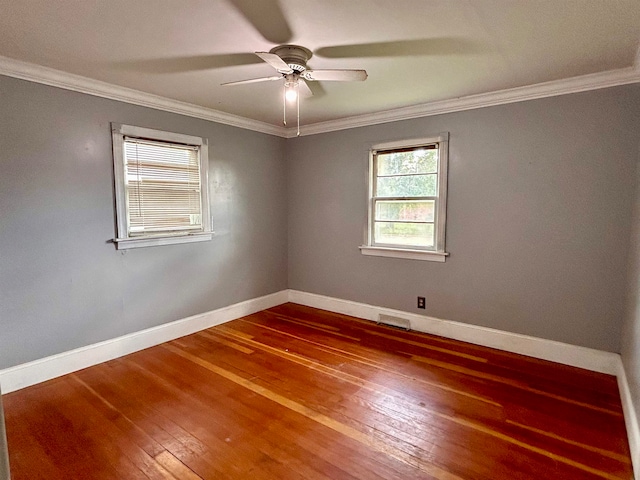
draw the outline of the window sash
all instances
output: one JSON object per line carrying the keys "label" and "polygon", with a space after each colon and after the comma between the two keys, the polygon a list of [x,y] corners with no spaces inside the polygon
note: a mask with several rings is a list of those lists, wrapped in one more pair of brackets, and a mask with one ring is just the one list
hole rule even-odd
{"label": "window sash", "polygon": [[[430,250],[436,250],[437,246],[438,222],[438,197],[428,196],[430,197],[385,197],[373,198],[371,207],[370,220],[371,228],[370,233],[372,241],[370,244],[374,246],[391,247],[397,247]],[[433,246],[425,246],[414,244],[392,243],[388,243],[376,240],[375,228],[378,223],[387,223],[402,224],[400,223],[434,225]],[[405,220],[380,220],[376,219],[376,206],[379,201],[388,201],[391,200],[408,200],[412,201],[427,200],[431,200],[435,201],[433,217],[433,221]]]}

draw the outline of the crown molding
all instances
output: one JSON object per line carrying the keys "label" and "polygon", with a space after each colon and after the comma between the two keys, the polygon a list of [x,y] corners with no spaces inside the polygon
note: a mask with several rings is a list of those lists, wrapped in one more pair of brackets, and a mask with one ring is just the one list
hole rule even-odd
{"label": "crown molding", "polygon": [[[640,82],[640,62],[637,58],[635,67],[631,67],[536,84],[446,100],[399,108],[380,112],[349,117],[312,124],[300,127],[300,135],[304,136],[404,120],[455,112],[568,94],[605,88]],[[296,137],[296,129],[287,127],[285,138],[291,138]]]}
{"label": "crown molding", "polygon": [[120,86],[34,64],[0,56],[0,75],[21,79],[73,91],[127,103],[197,118],[267,134],[282,137],[286,135],[285,128],[227,113]]}
{"label": "crown molding", "polygon": [[[422,104],[301,126],[299,135],[304,136],[385,123],[524,101],[592,90],[640,82],[640,46],[636,55],[634,66],[625,68],[481,94]],[[298,135],[295,128],[286,128],[231,114],[108,83],[34,64],[0,56],[0,75],[7,76],[136,105],[142,106],[201,119],[285,138],[294,138]]]}

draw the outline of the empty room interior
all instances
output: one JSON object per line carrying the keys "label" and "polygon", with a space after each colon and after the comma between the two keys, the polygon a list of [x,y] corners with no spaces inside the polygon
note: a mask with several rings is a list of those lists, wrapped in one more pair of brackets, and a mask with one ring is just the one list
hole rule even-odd
{"label": "empty room interior", "polygon": [[631,479],[640,477],[640,1],[634,0],[411,0],[393,1],[230,0],[142,1],[1,0],[0,31],[0,480],[115,479],[207,480],[212,479]]}

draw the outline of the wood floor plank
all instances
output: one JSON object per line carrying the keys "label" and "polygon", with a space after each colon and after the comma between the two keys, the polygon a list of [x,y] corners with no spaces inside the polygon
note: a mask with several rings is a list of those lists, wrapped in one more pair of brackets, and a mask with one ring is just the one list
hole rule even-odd
{"label": "wood floor plank", "polygon": [[[189,382],[196,384],[203,382],[204,387],[198,390],[198,401],[189,403],[190,418],[182,420],[188,422],[199,414],[197,407],[199,402],[213,400],[222,412],[233,412],[233,424],[242,419],[237,416],[252,420],[252,424],[245,425],[244,429],[251,437],[252,446],[261,446],[255,437],[264,431],[264,426],[268,425],[271,431],[269,436],[270,440],[278,440],[280,431],[287,431],[289,436],[296,435],[298,431],[307,432],[313,427],[313,422],[308,422],[304,425],[298,425],[293,430],[287,426],[291,421],[290,417],[283,414],[284,409],[276,410],[271,406],[266,407],[263,403],[256,403],[257,396],[247,397],[243,389],[229,389],[227,385],[216,383],[216,389],[209,389],[206,384],[211,382],[210,378],[203,376],[201,371],[193,371],[187,380],[183,374],[188,364],[182,365],[175,358],[165,357],[159,362],[145,355],[144,364],[148,368],[147,373],[152,375],[151,370],[163,369],[163,378],[179,382],[179,391],[182,392],[189,389]],[[351,469],[356,466],[360,458],[367,459],[365,455],[354,455],[353,459],[344,457],[340,458],[342,465]],[[379,477],[374,472],[381,469],[381,465],[375,465],[375,471],[367,470],[359,478],[367,479]],[[245,454],[232,464],[242,464],[242,460],[251,461],[250,452]],[[202,437],[206,439],[207,434],[215,430],[215,426],[210,422]],[[325,436],[326,432],[314,431],[314,439]],[[328,444],[339,443],[341,439],[334,436]],[[229,431],[241,430],[241,425],[230,426]],[[303,455],[307,458],[313,455],[313,448]],[[378,478],[396,478],[396,476],[383,475]],[[195,429],[194,425],[186,424],[184,428]],[[209,416],[215,412],[206,413],[202,421]],[[341,449],[351,448],[351,445],[342,445]],[[246,409],[240,402],[250,403]],[[229,478],[243,478],[240,476],[234,477],[229,474]],[[244,447],[241,443],[235,450]],[[286,444],[286,439],[282,438],[281,442]],[[224,391],[226,395],[218,395]],[[181,342],[171,342],[177,345]],[[266,411],[267,415],[262,414]]]}
{"label": "wood floor plank", "polygon": [[[560,455],[550,455],[550,457],[567,464],[576,466],[585,470],[586,471],[597,471],[597,468],[593,468],[588,465],[583,465],[578,462],[575,462],[569,458],[566,458]],[[492,434],[501,438],[506,439],[511,443],[518,445],[523,445],[523,443],[503,433],[497,432],[493,432]],[[528,445],[526,447],[533,451],[536,451],[546,456],[546,450],[538,448]],[[284,353],[281,355],[292,355],[291,353],[285,354]],[[485,431],[485,429],[480,428],[481,431]],[[608,478],[605,474],[603,478]],[[475,427],[477,431],[479,427]]]}
{"label": "wood floor plank", "polygon": [[424,479],[456,480],[537,479],[546,478],[628,480],[633,478],[619,393],[614,377],[421,333],[400,331],[364,320],[293,304],[284,304],[240,319],[4,396],[11,467],[14,480],[134,479],[147,480],[271,479],[340,480]]}
{"label": "wood floor plank", "polygon": [[420,362],[428,364],[439,368],[443,368],[469,376],[476,377],[507,385],[525,390],[532,394],[545,396],[581,407],[594,410],[616,416],[622,416],[621,412],[610,408],[605,408],[564,396],[552,393],[530,386],[525,382],[490,373],[483,372],[477,369],[466,368],[466,367],[417,355],[411,355],[411,359]]}
{"label": "wood floor plank", "polygon": [[155,460],[169,472],[171,472],[173,478],[185,480],[202,480],[202,477],[196,474],[181,462],[174,456],[166,451],[164,451],[155,456]]}
{"label": "wood floor plank", "polygon": [[[455,389],[445,383],[434,382],[424,378],[419,378],[415,376],[404,375],[400,372],[394,371],[394,375],[402,376],[406,380],[416,381],[431,387],[454,393],[463,396],[473,398],[488,404],[492,404],[498,406],[499,404],[487,398],[475,395],[466,388]],[[351,352],[333,347],[327,348],[321,346],[320,350],[329,351],[339,356],[356,362],[360,364],[372,366],[379,371],[387,372],[391,372],[393,369],[385,368],[385,364],[364,356],[355,354]],[[318,342],[310,341],[301,337],[292,335],[285,332],[278,332],[281,334],[290,335],[295,339],[305,341],[305,345],[301,347],[307,351],[309,345],[316,347],[320,345]],[[226,328],[219,329],[216,333],[233,335],[238,335],[244,332],[238,331],[237,326],[234,329]],[[336,360],[347,368],[351,364]],[[261,325],[262,327],[270,329],[272,328]]]}
{"label": "wood floor plank", "polygon": [[[500,394],[499,401],[509,407],[509,413],[513,410],[509,398],[514,397],[518,406],[531,405],[530,415],[539,416],[538,410],[546,408],[547,403],[552,404],[548,407],[557,412],[560,418],[551,425],[566,425],[565,417],[580,417],[583,413],[575,409],[571,403],[560,405],[550,402],[543,402],[538,398],[526,391],[517,395],[502,388]],[[578,440],[587,437],[593,437],[603,445],[610,445],[615,438],[622,438],[623,442],[617,444],[623,452],[626,446],[624,437],[621,437],[618,429],[610,435],[606,434],[611,427],[615,425],[606,414],[591,416],[591,423],[580,422],[580,426],[585,427],[578,430],[574,428],[566,429],[563,434]],[[461,375],[464,384],[469,388],[476,382],[475,378]],[[394,383],[393,379],[386,378],[378,371],[376,377],[384,380],[385,385]],[[453,408],[455,404],[455,398],[447,398],[448,406]],[[404,377],[403,385],[410,384],[411,377]],[[491,385],[483,387],[493,392],[497,391]],[[450,382],[454,377],[448,376],[447,378]],[[308,347],[305,353],[310,354]],[[342,368],[347,369],[350,365]]]}
{"label": "wood floor plank", "polygon": [[365,435],[359,431],[290,399],[202,359],[170,345],[162,345],[167,349],[190,360],[195,363],[227,379],[304,416],[320,424],[357,441],[379,452],[415,467],[421,471],[442,480],[457,480],[461,478],[445,470],[414,457],[388,443],[371,436]]}
{"label": "wood floor plank", "polygon": [[[512,354],[504,351],[431,335],[426,335],[413,331],[407,332],[400,330],[394,330],[393,335],[399,338],[407,338],[424,342],[428,345],[453,346],[455,350],[488,358],[489,362],[498,364],[505,368],[511,368],[519,374],[537,376],[547,381],[551,379],[559,379],[563,384],[590,390],[600,396],[607,396],[619,402],[620,398],[617,391],[617,382],[615,377],[535,358]],[[389,328],[377,326],[370,321],[324,311],[297,304],[287,303],[273,308],[261,313],[281,314],[299,316],[313,320],[322,321],[328,324],[340,324],[344,326],[344,330],[355,334],[363,330],[368,331],[389,333]],[[349,325],[345,325],[344,319],[350,319]]]}
{"label": "wood floor plank", "polygon": [[[523,395],[508,389],[496,389],[488,385],[489,390],[500,403],[508,410],[509,414],[519,416],[524,406],[528,407],[528,414],[533,415],[532,418],[546,416],[549,410],[556,412],[556,419],[544,421],[555,427],[562,427],[564,434],[577,439],[592,437],[603,445],[615,444],[622,452],[626,452],[626,439],[620,435],[620,429],[622,422],[611,422],[607,415],[600,415],[592,416],[589,423],[579,421],[582,414],[581,410],[573,408],[573,404],[581,402],[576,399],[569,399],[569,404],[562,406],[550,401],[542,401],[535,395],[530,395],[528,391]],[[487,386],[478,382],[476,378],[463,375],[447,375],[446,380],[453,385],[457,377],[463,386],[471,391],[475,388],[482,388],[487,392]],[[566,417],[576,417],[574,426],[566,421]],[[550,398],[557,397],[553,392],[542,392]],[[571,395],[576,394],[576,388],[571,388]],[[577,369],[577,374],[581,374],[585,371]],[[595,411],[600,408],[594,405]],[[566,396],[559,399],[565,401]],[[518,380],[511,378],[513,383]],[[399,367],[406,367],[406,365],[399,365]],[[612,428],[616,431],[610,433]],[[250,318],[255,320],[255,315]],[[235,326],[234,330],[240,327]],[[591,381],[590,377],[587,381]]]}

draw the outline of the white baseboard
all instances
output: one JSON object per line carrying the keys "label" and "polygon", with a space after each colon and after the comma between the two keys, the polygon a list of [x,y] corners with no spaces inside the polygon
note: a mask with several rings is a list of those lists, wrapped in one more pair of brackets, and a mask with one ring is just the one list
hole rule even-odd
{"label": "white baseboard", "polygon": [[48,380],[150,347],[238,318],[284,303],[288,302],[288,291],[284,290],[279,292],[249,300],[130,334],[12,367],[0,371],[0,384],[4,394]]}
{"label": "white baseboard", "polygon": [[436,335],[546,360],[617,376],[619,358],[618,354],[504,331],[468,324],[410,313],[402,311],[293,290],[289,290],[289,301],[334,312],[376,321],[380,313],[408,319],[413,330]]}
{"label": "white baseboard", "polygon": [[627,433],[633,468],[636,478],[640,478],[640,427],[637,416],[623,363],[619,358],[617,366],[618,368],[617,379],[623,410],[624,417]]}
{"label": "white baseboard", "polygon": [[148,329],[5,369],[0,371],[0,383],[3,393],[7,393],[168,341],[247,315],[284,303],[288,301],[374,321],[378,319],[380,313],[408,319],[414,330],[556,362],[608,374],[620,376],[620,358],[617,354],[489,328],[410,313],[382,307],[293,290],[284,290],[279,292],[239,303]]}
{"label": "white baseboard", "polygon": [[621,368],[620,355],[560,342],[447,320],[315,294],[293,290],[284,290],[276,293],[253,299],[148,329],[5,369],[0,371],[0,382],[3,392],[6,393],[146,348],[284,303],[288,301],[369,320],[376,321],[380,313],[408,319],[411,323],[412,329],[423,332],[587,369],[620,377]]}

